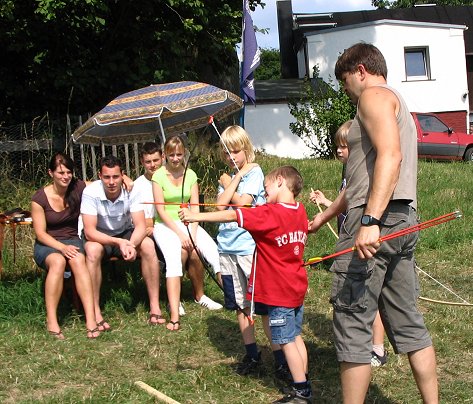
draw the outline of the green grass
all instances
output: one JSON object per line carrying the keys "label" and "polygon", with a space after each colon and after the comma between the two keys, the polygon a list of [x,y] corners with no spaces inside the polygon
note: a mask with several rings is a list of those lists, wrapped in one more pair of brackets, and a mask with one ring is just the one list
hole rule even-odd
{"label": "green grass", "polygon": [[[28,227],[18,231],[19,243],[16,264],[12,260],[10,234],[6,234],[4,254],[4,276],[0,284],[0,362],[3,368],[0,380],[0,402],[7,403],[49,402],[53,403],[98,402],[153,403],[155,399],[135,386],[133,382],[140,380],[182,403],[267,403],[281,396],[273,377],[273,360],[260,326],[257,337],[263,349],[265,375],[258,377],[237,377],[232,367],[244,354],[234,314],[228,311],[208,312],[192,302],[189,280],[184,281],[183,299],[187,314],[182,320],[182,330],[174,334],[161,327],[148,327],[145,289],[136,267],[118,266],[111,287],[104,290],[104,312],[114,329],[93,342],[86,339],[83,318],[73,311],[67,299],[61,304],[60,313],[66,341],[56,341],[45,333],[41,272],[37,272],[31,262],[32,233]],[[457,163],[421,162],[419,168],[419,214],[423,221],[457,209],[462,211],[464,218],[422,231],[417,253],[418,266],[468,300],[472,301],[473,244],[473,165]],[[419,301],[437,351],[442,403],[472,403],[473,379],[473,338],[472,307],[455,307]],[[307,296],[303,336],[309,351],[310,377],[315,388],[316,403],[332,403],[341,401],[338,367],[332,342],[331,307],[328,301],[331,278],[326,265],[309,272],[310,290]],[[388,364],[374,371],[366,403],[420,403],[406,356],[396,356],[390,351]],[[330,198],[336,196],[340,180],[340,164],[334,161],[280,159],[257,156],[265,172],[280,164],[294,164],[302,173],[306,184],[300,200],[306,202],[311,187],[322,189]],[[305,257],[321,256],[333,251],[335,239],[325,226],[316,236],[310,235]],[[444,300],[458,300],[430,279],[421,275],[420,282],[423,296]],[[214,299],[222,301],[221,291],[207,278],[206,291]],[[10,194],[16,206],[27,207],[27,202]],[[318,208],[307,203],[309,215],[315,214]],[[160,300],[165,308],[165,291],[162,287]],[[21,190],[21,195],[30,195],[32,191]],[[13,207],[4,205],[1,210]]]}

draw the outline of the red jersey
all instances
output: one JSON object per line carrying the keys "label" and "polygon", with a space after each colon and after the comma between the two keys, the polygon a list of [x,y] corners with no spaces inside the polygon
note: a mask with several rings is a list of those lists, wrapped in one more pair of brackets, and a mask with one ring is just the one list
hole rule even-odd
{"label": "red jersey", "polygon": [[[256,243],[251,273],[248,286],[247,300],[251,300],[252,292],[254,286],[254,301],[274,306],[294,308],[302,305],[308,285],[306,269],[303,265],[303,255],[308,233],[308,220],[304,206],[300,204],[277,203],[275,204],[268,204],[247,209],[237,209],[237,221],[239,226],[247,230],[253,237]],[[257,275],[253,286],[255,270]]]}

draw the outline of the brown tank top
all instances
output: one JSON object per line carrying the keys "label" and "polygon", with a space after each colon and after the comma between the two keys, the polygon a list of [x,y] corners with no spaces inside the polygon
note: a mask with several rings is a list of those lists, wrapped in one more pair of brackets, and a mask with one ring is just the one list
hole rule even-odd
{"label": "brown tank top", "polygon": [[[346,194],[348,209],[362,205],[367,203],[371,188],[376,153],[366,132],[360,121],[357,113],[347,135],[347,141],[350,151],[346,169],[346,177],[347,181]],[[411,115],[401,95],[394,89],[386,85],[379,85],[395,93],[400,105],[397,121],[399,128],[402,159],[399,179],[390,200],[406,200],[412,207],[417,208],[416,188],[417,184],[417,138],[415,124]]]}
{"label": "brown tank top", "polygon": [[[32,200],[40,205],[44,211],[46,223],[46,232],[53,237],[59,240],[78,239],[78,220],[80,212],[79,206],[73,211],[68,207],[61,211],[55,211],[51,206],[44,191],[44,188],[41,188],[33,195]],[[78,180],[75,185],[72,191],[77,194],[78,201],[80,202],[83,191],[86,185],[84,181]]]}

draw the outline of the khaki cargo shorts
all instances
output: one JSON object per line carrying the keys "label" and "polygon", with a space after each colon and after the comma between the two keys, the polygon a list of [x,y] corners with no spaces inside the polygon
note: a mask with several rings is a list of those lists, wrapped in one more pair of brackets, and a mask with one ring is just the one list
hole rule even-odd
{"label": "khaki cargo shorts", "polygon": [[[372,347],[372,327],[378,307],[390,342],[396,353],[407,353],[430,346],[432,342],[424,323],[423,317],[416,305],[419,294],[419,285],[415,269],[414,252],[418,237],[418,232],[383,242],[375,256],[367,261],[359,259],[356,251],[337,257],[330,270],[334,273],[330,300],[333,306],[333,323],[337,358],[339,362],[370,363]],[[381,236],[396,232],[418,223],[415,210],[404,202],[391,201],[382,217]],[[365,205],[349,210],[340,231],[340,237],[336,250],[342,250],[353,246]]]}

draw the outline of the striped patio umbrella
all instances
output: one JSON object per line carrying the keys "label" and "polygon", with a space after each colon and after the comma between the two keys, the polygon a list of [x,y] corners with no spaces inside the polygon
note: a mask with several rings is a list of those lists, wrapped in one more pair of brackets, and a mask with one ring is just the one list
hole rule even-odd
{"label": "striped patio umbrella", "polygon": [[165,142],[166,135],[178,134],[204,127],[208,124],[210,115],[218,120],[238,111],[243,107],[243,101],[237,96],[230,92],[205,83],[184,81],[172,83],[153,85],[126,93],[114,99],[101,110],[90,118],[72,134],[73,141],[77,143],[98,145],[102,143],[108,145],[154,141],[159,134]]}

